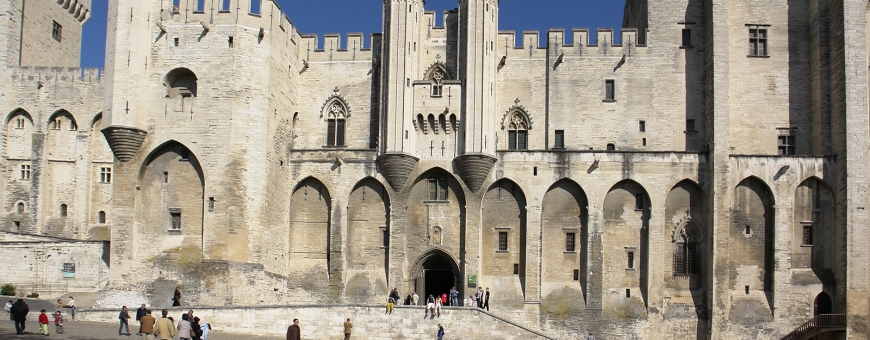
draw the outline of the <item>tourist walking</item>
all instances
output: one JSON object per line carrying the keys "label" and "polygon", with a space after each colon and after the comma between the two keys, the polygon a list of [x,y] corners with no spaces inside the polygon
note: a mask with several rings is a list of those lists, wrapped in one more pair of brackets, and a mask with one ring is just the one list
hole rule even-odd
{"label": "tourist walking", "polygon": [[437,335],[438,340],[442,340],[445,333],[444,330],[443,326],[440,324],[438,324],[438,328]]}
{"label": "tourist walking", "polygon": [[140,325],[140,335],[142,336],[142,340],[152,340],[155,332],[155,325],[157,320],[152,316],[150,310],[146,310],[145,315],[141,317],[139,321]]}
{"label": "tourist walking", "polygon": [[349,340],[350,338],[353,325],[350,320],[350,318],[349,317],[345,323],[344,321],[344,340]]}
{"label": "tourist walking", "polygon": [[130,317],[126,306],[122,306],[122,309],[119,314],[119,327],[118,334],[120,335],[124,334],[123,332],[122,334],[122,329],[126,327],[126,333],[125,333],[127,336],[131,335],[129,330],[129,326],[128,321]]}
{"label": "tourist walking", "polygon": [[146,304],[143,303],[137,310],[136,315],[136,320],[139,324],[139,330],[137,334],[137,336],[141,336],[142,334],[142,323],[141,318],[145,316],[147,311]]}
{"label": "tourist walking", "polygon": [[15,326],[16,334],[21,335],[25,329],[25,325],[26,317],[29,312],[29,308],[23,299],[18,299],[12,306],[10,309]]}
{"label": "tourist walking", "polygon": [[154,335],[161,340],[165,340],[172,339],[175,335],[175,328],[172,321],[167,317],[168,311],[164,309],[162,312],[162,316],[156,323]]}
{"label": "tourist walking", "polygon": [[182,314],[182,320],[178,323],[177,328],[179,339],[184,340],[190,340],[192,337],[192,333],[191,324],[188,318],[189,318],[188,314]]}
{"label": "tourist walking", "polygon": [[181,297],[180,286],[177,286],[175,289],[174,294],[172,299],[173,303],[172,307],[173,306],[181,306],[180,301]]}
{"label": "tourist walking", "polygon": [[299,320],[294,318],[293,323],[293,324],[288,327],[286,340],[301,340],[301,330],[299,326]]}
{"label": "tourist walking", "polygon": [[487,286],[484,298],[484,308],[488,311],[489,311],[489,307],[490,293],[489,289]]}
{"label": "tourist walking", "polygon": [[41,309],[39,317],[38,315],[39,328],[36,334],[39,335],[43,335],[47,336],[49,335],[48,326],[49,322],[47,314],[45,309]]}
{"label": "tourist walking", "polygon": [[71,309],[71,314],[72,320],[75,320],[75,308],[76,310],[75,301],[73,297],[74,296],[69,296],[68,300],[67,307]]}
{"label": "tourist walking", "polygon": [[63,323],[64,319],[60,310],[59,310],[54,313],[54,321],[56,328],[56,334],[63,334]]}
{"label": "tourist walking", "polygon": [[459,306],[458,299],[459,292],[455,288],[455,286],[450,289],[450,306]]}
{"label": "tourist walking", "polygon": [[8,300],[8,301],[5,305],[5,310],[9,316],[9,320],[13,320],[11,309],[13,304],[12,300]]}

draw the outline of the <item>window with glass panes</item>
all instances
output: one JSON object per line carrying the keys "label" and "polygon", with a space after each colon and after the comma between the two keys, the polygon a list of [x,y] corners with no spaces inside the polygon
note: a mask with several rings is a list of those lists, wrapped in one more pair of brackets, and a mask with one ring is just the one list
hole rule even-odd
{"label": "window with glass panes", "polygon": [[788,135],[778,136],[778,155],[795,155],[795,137]]}
{"label": "window with glass panes", "polygon": [[430,201],[447,201],[447,182],[446,178],[438,176],[434,176],[429,178],[429,197],[428,195]]}
{"label": "window with glass panes", "polygon": [[508,233],[506,232],[499,232],[498,235],[498,251],[507,251],[508,249]]}
{"label": "window with glass panes", "polygon": [[749,31],[749,56],[767,56],[768,49],[767,40],[768,39],[767,32],[767,28],[765,27],[750,26]]}
{"label": "window with glass panes", "polygon": [[512,114],[508,126],[508,149],[515,150],[526,150],[528,147],[528,133],[529,123],[528,119],[524,113],[517,111]]}

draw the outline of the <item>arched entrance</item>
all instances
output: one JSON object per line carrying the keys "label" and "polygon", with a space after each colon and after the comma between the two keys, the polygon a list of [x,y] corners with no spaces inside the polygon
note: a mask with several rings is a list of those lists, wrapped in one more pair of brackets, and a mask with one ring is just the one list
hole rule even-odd
{"label": "arched entrance", "polygon": [[417,275],[415,279],[415,289],[420,297],[421,303],[425,303],[425,299],[430,295],[439,296],[443,293],[447,293],[449,298],[449,291],[453,287],[460,291],[460,301],[462,296],[461,286],[459,281],[460,273],[457,265],[453,258],[442,250],[435,249],[429,251],[420,257],[417,268],[418,268]]}
{"label": "arched entrance", "polygon": [[822,292],[815,297],[814,306],[814,315],[827,314],[832,314],[832,302],[830,297],[826,292]]}

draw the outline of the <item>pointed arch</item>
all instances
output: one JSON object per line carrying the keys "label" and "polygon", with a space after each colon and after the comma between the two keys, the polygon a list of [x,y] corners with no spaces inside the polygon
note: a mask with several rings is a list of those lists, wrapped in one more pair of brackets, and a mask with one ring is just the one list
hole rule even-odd
{"label": "pointed arch", "polygon": [[321,111],[321,116],[326,122],[327,127],[326,140],[326,146],[345,146],[345,141],[346,121],[350,116],[350,108],[346,101],[340,95],[336,86],[334,93],[324,104]]}
{"label": "pointed arch", "polygon": [[[749,176],[742,180],[733,189],[731,208],[731,226],[729,230],[729,268],[734,268],[730,273],[730,289],[745,295],[755,295],[767,304],[768,309],[754,309],[760,316],[770,317],[774,308],[773,297],[775,223],[774,207],[775,201],[773,194],[768,185],[762,180],[755,176]],[[737,308],[755,308],[748,305],[742,305],[742,301],[735,304]]]}
{"label": "pointed arch", "polygon": [[512,150],[524,150],[529,148],[528,142],[529,140],[529,131],[532,127],[532,120],[525,108],[519,105],[519,100],[517,100],[515,105],[507,111],[502,120],[502,130],[506,130],[507,138],[507,149]]}
{"label": "pointed arch", "polygon": [[489,280],[491,284],[503,288],[498,300],[507,304],[520,304],[524,301],[526,294],[526,274],[528,270],[526,265],[527,251],[527,202],[526,195],[517,183],[509,179],[503,178],[490,185],[485,194],[481,206],[481,214],[484,221],[482,232],[482,261],[491,265],[481,269],[481,274]]}
{"label": "pointed arch", "polygon": [[429,66],[429,67],[425,73],[423,79],[428,80],[439,83],[443,80],[452,80],[453,78],[448,69],[447,65],[443,62],[438,61]]}
{"label": "pointed arch", "polygon": [[368,176],[362,179],[355,184],[348,198],[347,209],[346,245],[347,275],[345,294],[352,301],[369,303],[380,302],[379,296],[388,288],[390,233],[390,203],[389,192],[384,185],[373,177]]}
{"label": "pointed arch", "polygon": [[4,135],[5,154],[7,158],[16,159],[30,159],[32,156],[32,146],[33,140],[32,135],[35,129],[31,115],[25,110],[18,108],[9,113],[6,120],[6,127]]}
{"label": "pointed arch", "polygon": [[23,118],[27,120],[32,124],[33,124],[33,119],[29,112],[21,108],[17,108],[13,110],[7,115],[7,117],[5,123],[8,124],[12,121],[13,118],[19,117]]}
{"label": "pointed arch", "polygon": [[313,177],[307,177],[298,183],[293,190],[290,197],[289,218],[290,224],[288,230],[289,247],[288,266],[296,269],[291,274],[293,280],[305,280],[310,287],[320,289],[327,287],[331,273],[329,269],[331,264],[331,247],[330,240],[332,236],[332,201],[330,192],[321,181]]}
{"label": "pointed arch", "polygon": [[604,287],[620,287],[630,291],[640,291],[639,297],[635,294],[633,299],[627,299],[623,308],[634,308],[642,306],[644,311],[648,306],[649,300],[649,262],[650,216],[652,211],[648,192],[642,185],[631,179],[624,179],[613,185],[604,197],[603,206],[603,232],[602,241],[604,252]]}
{"label": "pointed arch", "polygon": [[91,129],[93,129],[95,124],[100,121],[101,121],[103,117],[103,113],[101,112],[98,113],[91,118],[90,125]]}
{"label": "pointed arch", "polygon": [[[589,244],[588,211],[589,201],[583,188],[571,178],[562,178],[551,185],[543,195],[541,203],[541,237],[542,257],[541,262],[542,298],[547,305],[565,305],[565,310],[583,310],[589,298],[589,277],[599,277],[601,273],[600,266],[589,267],[588,262],[589,257]],[[567,305],[562,302],[568,292],[576,294],[572,301],[580,302]]]}
{"label": "pointed arch", "polygon": [[49,118],[46,124],[48,130],[60,130],[65,127],[68,127],[69,130],[77,130],[78,126],[75,118],[71,113],[64,109],[61,109],[54,112]]}
{"label": "pointed arch", "polygon": [[793,212],[794,218],[792,232],[792,268],[812,268],[820,282],[827,284],[830,272],[834,266],[834,258],[830,255],[835,252],[834,242],[836,210],[836,204],[834,194],[830,187],[822,180],[814,175],[800,183],[795,190]]}
{"label": "pointed arch", "polygon": [[205,186],[205,179],[203,170],[195,153],[186,145],[176,140],[167,140],[151,150],[145,158],[140,168],[139,179],[142,180],[142,177],[147,169],[147,167],[160,157],[170,153],[178,160],[189,162],[195,169],[200,182],[203,187]]}

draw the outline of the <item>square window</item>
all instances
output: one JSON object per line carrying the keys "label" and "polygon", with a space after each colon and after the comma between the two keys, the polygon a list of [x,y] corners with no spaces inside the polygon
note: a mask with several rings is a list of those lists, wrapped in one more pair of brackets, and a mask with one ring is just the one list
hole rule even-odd
{"label": "square window", "polygon": [[112,168],[110,167],[101,167],[100,170],[100,183],[111,183],[112,179]]}
{"label": "square window", "polygon": [[559,149],[565,148],[564,137],[564,130],[555,130],[555,143],[554,147],[557,148],[561,148]]}
{"label": "square window", "polygon": [[498,235],[498,251],[503,252],[509,251],[508,250],[508,233],[506,232],[499,232]]}
{"label": "square window", "polygon": [[170,209],[170,214],[171,222],[170,229],[173,230],[180,230],[181,228],[181,209]]}
{"label": "square window", "polygon": [[568,232],[570,233],[566,233],[566,252],[574,252],[575,250],[576,233],[572,232]]}
{"label": "square window", "polygon": [[795,155],[795,137],[790,135],[783,135],[778,137],[778,155]]}
{"label": "square window", "polygon": [[62,25],[55,21],[53,21],[52,28],[52,36],[56,41],[61,42],[62,40]]}
{"label": "square window", "polygon": [[606,80],[605,83],[605,101],[615,101],[615,85],[614,80]]}
{"label": "square window", "polygon": [[695,127],[695,120],[693,119],[687,119],[686,122],[686,132],[696,132]]}
{"label": "square window", "polygon": [[684,47],[690,47],[692,46],[691,41],[691,29],[683,29],[682,32],[682,37],[681,46]]}
{"label": "square window", "polygon": [[23,180],[30,180],[31,176],[31,165],[27,164],[21,164],[20,167],[20,179]]}
{"label": "square window", "polygon": [[749,26],[749,56],[767,56],[768,49],[767,42],[768,37],[766,28],[761,28],[757,26]]}

